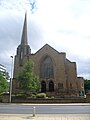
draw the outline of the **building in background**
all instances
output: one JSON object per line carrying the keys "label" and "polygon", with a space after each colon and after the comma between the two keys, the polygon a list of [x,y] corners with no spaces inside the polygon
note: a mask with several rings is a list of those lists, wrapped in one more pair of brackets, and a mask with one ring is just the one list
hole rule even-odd
{"label": "building in background", "polygon": [[46,44],[34,54],[31,53],[31,50],[29,44],[28,46],[27,28],[27,16],[25,13],[25,17],[23,29],[21,41],[20,45],[17,47],[17,51],[14,62],[14,66],[13,83],[13,93],[19,93],[20,91],[20,87],[18,83],[18,76],[24,65],[27,61],[31,59],[34,63],[34,73],[39,76],[40,81],[41,85],[41,92],[45,92],[47,95],[52,96],[62,97],[79,96],[83,96],[84,90],[84,82],[82,77],[77,77],[77,69],[76,62],[72,62],[66,58],[66,53],[62,52],[59,52],[50,46],[51,45]]}
{"label": "building in background", "polygon": [[0,72],[4,77],[6,80],[6,67],[4,65],[0,64]]}

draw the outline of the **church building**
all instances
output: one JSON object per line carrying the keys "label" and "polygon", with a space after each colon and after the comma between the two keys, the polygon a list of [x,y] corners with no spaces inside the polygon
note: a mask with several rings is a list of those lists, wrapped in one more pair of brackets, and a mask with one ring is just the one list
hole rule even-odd
{"label": "church building", "polygon": [[20,88],[18,82],[18,76],[20,72],[21,72],[24,65],[27,61],[31,59],[34,63],[34,73],[39,76],[40,84],[41,88],[41,92],[45,93],[50,96],[66,97],[77,96],[82,96],[84,93],[84,82],[82,77],[77,77],[77,69],[76,62],[72,62],[66,58],[66,53],[62,52],[59,52],[50,46],[51,45],[46,44],[35,53],[33,55],[31,52],[30,46],[28,45],[27,28],[27,16],[25,13],[25,16],[23,28],[21,42],[19,46],[18,45],[17,50],[14,61],[14,65],[13,82],[13,93],[18,93],[20,92]]}

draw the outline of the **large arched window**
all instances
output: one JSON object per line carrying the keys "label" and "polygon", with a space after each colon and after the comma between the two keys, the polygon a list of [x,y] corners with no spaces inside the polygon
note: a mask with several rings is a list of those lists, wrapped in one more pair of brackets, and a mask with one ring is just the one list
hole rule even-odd
{"label": "large arched window", "polygon": [[53,63],[50,57],[48,56],[46,56],[41,63],[40,70],[40,74],[41,78],[47,79],[55,77],[54,76],[53,67]]}

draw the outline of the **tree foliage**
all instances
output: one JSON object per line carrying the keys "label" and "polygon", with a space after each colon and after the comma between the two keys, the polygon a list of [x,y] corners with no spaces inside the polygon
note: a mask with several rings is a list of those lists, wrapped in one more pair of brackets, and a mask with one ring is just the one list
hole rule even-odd
{"label": "tree foliage", "polygon": [[27,62],[24,67],[18,78],[19,80],[19,84],[21,89],[23,89],[23,90],[26,95],[30,95],[38,92],[40,87],[40,83],[38,78],[33,72],[33,70],[34,64],[31,60]]}
{"label": "tree foliage", "polygon": [[90,80],[86,80],[88,79],[84,80],[84,87],[86,93],[89,89],[90,92]]}
{"label": "tree foliage", "polygon": [[8,83],[3,75],[0,73],[0,94],[4,92],[7,92],[8,90]]}
{"label": "tree foliage", "polygon": [[6,74],[6,80],[10,80],[10,77],[8,72],[6,72],[5,76]]}

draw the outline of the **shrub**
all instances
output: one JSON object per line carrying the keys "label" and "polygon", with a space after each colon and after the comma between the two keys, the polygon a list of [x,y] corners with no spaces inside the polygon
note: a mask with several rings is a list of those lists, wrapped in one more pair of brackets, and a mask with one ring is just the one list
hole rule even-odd
{"label": "shrub", "polygon": [[36,95],[36,98],[46,98],[46,94],[44,93],[40,93]]}
{"label": "shrub", "polygon": [[2,96],[0,96],[0,103],[2,103]]}
{"label": "shrub", "polygon": [[54,99],[54,96],[51,96],[51,99]]}
{"label": "shrub", "polygon": [[37,95],[33,94],[32,93],[31,98],[36,98],[36,96]]}

